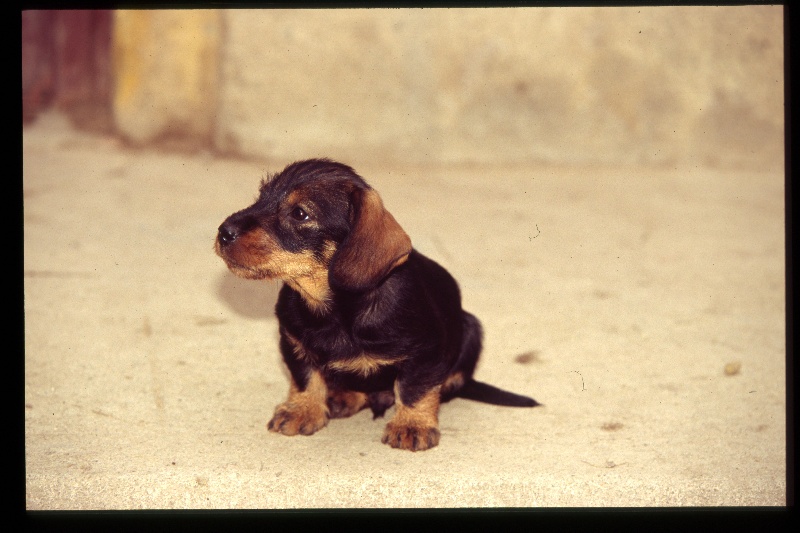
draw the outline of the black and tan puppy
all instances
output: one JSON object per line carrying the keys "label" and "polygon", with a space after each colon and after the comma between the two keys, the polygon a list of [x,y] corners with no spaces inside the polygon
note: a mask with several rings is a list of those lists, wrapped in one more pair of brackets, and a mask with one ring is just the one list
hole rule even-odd
{"label": "black and tan puppy", "polygon": [[459,288],[448,271],[413,249],[408,235],[384,207],[378,193],[348,166],[328,160],[318,159],[294,163],[261,184],[259,197],[253,205],[230,216],[219,228],[215,248],[232,272],[248,279],[280,279],[284,281],[275,310],[280,324],[280,351],[292,377],[288,399],[277,407],[268,429],[288,435],[310,435],[327,425],[329,418],[348,417],[369,406],[376,418],[396,403],[396,412],[385,428],[382,441],[396,448],[423,450],[439,444],[438,415],[440,402],[458,396],[500,405],[533,407],[537,401],[472,380],[481,347],[480,321],[462,309]]}

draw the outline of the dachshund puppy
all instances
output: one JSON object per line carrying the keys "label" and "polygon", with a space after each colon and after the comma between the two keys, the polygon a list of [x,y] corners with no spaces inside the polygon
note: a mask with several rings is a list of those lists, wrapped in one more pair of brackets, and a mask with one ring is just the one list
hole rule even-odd
{"label": "dachshund puppy", "polygon": [[293,163],[261,184],[259,197],[253,205],[231,215],[219,227],[214,249],[235,275],[250,279],[279,279],[284,282],[276,306],[280,335],[280,351],[292,377],[288,399],[277,407],[268,425],[269,430],[287,435],[310,435],[326,426],[330,418],[348,417],[368,407],[377,419],[390,407],[397,406],[381,440],[392,447],[416,451],[434,447],[439,443],[438,414],[440,403],[457,396],[500,405],[534,407],[537,401],[472,380],[482,343],[480,321],[462,309],[458,285],[446,270],[414,249],[404,230],[384,207],[379,196],[351,167],[324,158]]}

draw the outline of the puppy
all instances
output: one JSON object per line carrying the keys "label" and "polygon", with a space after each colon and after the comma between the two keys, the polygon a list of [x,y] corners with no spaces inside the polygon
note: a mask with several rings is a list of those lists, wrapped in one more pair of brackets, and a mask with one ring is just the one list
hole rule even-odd
{"label": "puppy", "polygon": [[462,309],[458,284],[444,268],[415,250],[408,235],[384,207],[379,196],[351,167],[324,158],[297,162],[261,183],[259,196],[253,205],[231,215],[219,227],[214,249],[235,275],[250,279],[279,279],[284,282],[276,306],[280,335],[280,349],[291,376],[289,398],[277,407],[268,425],[269,430],[287,435],[310,435],[326,426],[330,418],[344,418],[370,407],[375,418],[382,416],[394,404],[397,410],[386,426],[381,441],[393,447],[415,451],[428,449],[439,444],[438,414],[440,403],[457,396],[500,405],[534,407],[537,401],[475,381],[472,377],[482,345],[482,331],[478,319]]}

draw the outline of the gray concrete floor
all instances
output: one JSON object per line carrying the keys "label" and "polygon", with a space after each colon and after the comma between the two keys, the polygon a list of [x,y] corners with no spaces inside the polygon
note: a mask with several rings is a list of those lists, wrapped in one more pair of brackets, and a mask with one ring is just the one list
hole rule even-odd
{"label": "gray concrete floor", "polygon": [[545,407],[511,410],[457,399],[441,408],[442,444],[424,453],[393,450],[379,442],[384,422],[364,413],[337,421],[312,437],[284,437],[266,431],[265,424],[289,388],[277,349],[277,325],[272,313],[278,284],[235,279],[211,250],[217,226],[227,215],[253,201],[259,179],[289,162],[266,164],[125,149],[114,140],[72,131],[58,115],[48,115],[23,131],[24,180],[25,400],[26,503],[28,509],[650,506],[784,505],[786,488],[784,211],[783,174],[697,168],[473,167],[406,167],[348,160],[381,194],[418,249],[445,265],[461,283],[466,308],[481,318],[487,335],[478,378],[537,398]]}

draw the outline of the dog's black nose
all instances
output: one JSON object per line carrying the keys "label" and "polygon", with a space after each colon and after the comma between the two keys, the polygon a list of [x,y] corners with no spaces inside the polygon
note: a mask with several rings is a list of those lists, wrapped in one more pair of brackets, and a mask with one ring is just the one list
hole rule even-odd
{"label": "dog's black nose", "polygon": [[238,228],[234,225],[226,222],[219,226],[218,233],[218,239],[220,244],[227,245],[231,243],[236,240],[239,235]]}

